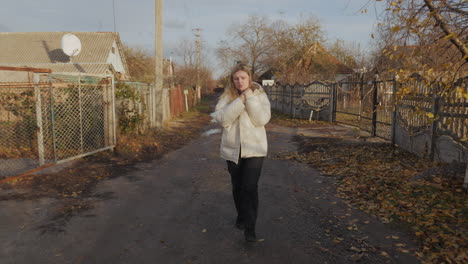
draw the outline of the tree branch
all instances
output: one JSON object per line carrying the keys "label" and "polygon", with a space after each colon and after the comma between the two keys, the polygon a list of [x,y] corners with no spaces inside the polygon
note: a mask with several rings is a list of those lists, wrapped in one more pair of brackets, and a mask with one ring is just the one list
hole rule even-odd
{"label": "tree branch", "polygon": [[436,21],[439,26],[445,34],[447,36],[448,36],[450,41],[461,53],[465,62],[468,62],[468,49],[460,39],[456,36],[454,32],[452,32],[447,24],[446,24],[441,15],[436,9],[432,1],[433,0],[424,0],[425,3],[429,10],[431,11],[432,15]]}

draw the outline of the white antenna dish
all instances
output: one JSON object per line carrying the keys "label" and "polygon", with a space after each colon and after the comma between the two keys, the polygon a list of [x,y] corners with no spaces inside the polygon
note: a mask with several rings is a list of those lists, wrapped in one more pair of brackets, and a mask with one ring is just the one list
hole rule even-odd
{"label": "white antenna dish", "polygon": [[80,39],[76,36],[70,33],[68,33],[63,36],[61,40],[61,47],[64,53],[69,56],[71,57],[75,56],[79,54],[81,50],[81,43]]}

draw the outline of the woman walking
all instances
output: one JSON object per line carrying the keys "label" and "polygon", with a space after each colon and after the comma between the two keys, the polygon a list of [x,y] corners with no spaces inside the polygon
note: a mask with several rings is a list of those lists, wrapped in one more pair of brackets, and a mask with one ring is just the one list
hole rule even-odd
{"label": "woman walking", "polygon": [[230,76],[230,84],[220,98],[213,114],[214,118],[223,128],[222,138],[220,150],[222,158],[226,160],[232,183],[232,191],[235,205],[237,212],[236,227],[244,231],[246,242],[257,242],[255,230],[258,208],[258,183],[264,158],[267,154],[267,140],[265,126],[271,118],[270,103],[264,90],[260,85],[252,81],[252,75],[250,69],[244,64],[238,64],[233,69]]}

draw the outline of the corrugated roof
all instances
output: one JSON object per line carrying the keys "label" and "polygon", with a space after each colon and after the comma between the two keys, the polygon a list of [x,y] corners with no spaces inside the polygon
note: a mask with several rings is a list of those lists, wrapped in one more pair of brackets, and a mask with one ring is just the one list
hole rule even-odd
{"label": "corrugated roof", "polygon": [[[113,44],[115,40],[123,56],[123,52],[118,33],[110,32],[0,32],[0,64],[4,66],[25,66],[41,68],[49,68],[56,72],[71,72],[104,73],[109,67],[107,60]],[[67,33],[71,33],[75,35],[80,39],[82,46],[81,52],[73,58],[71,64],[69,57],[61,50],[61,37]],[[122,58],[126,71],[127,67],[124,57]]]}

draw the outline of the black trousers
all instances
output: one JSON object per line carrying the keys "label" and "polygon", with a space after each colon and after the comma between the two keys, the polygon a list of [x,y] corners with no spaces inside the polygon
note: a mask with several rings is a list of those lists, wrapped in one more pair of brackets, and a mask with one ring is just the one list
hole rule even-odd
{"label": "black trousers", "polygon": [[243,222],[247,230],[255,231],[255,228],[259,203],[258,198],[258,183],[261,173],[264,157],[254,157],[250,158],[244,158],[240,159],[238,165],[231,161],[227,161],[228,169],[231,176],[232,186],[232,191],[236,209],[238,214],[237,222]]}

